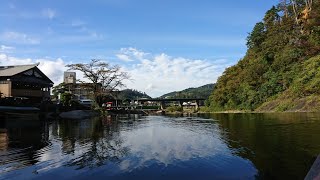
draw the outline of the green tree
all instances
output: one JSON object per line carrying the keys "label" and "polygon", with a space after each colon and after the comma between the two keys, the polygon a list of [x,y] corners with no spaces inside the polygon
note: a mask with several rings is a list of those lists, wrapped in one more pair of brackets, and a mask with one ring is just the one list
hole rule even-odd
{"label": "green tree", "polygon": [[259,48],[265,39],[266,35],[264,23],[260,22],[256,24],[252,32],[248,35],[247,40],[247,44],[248,48]]}
{"label": "green tree", "polygon": [[[319,60],[320,48],[320,1],[307,1],[301,0],[289,1],[283,0],[278,6],[274,6],[266,12],[262,22],[257,23],[247,38],[247,43],[248,49],[246,55],[235,65],[226,69],[224,73],[219,77],[215,87],[206,104],[213,110],[253,110],[261,107],[265,107],[282,110],[286,110],[291,107],[294,107],[294,102],[308,97],[308,102],[318,102],[319,86],[318,65],[315,61]],[[300,25],[296,23],[296,18],[301,21]],[[284,105],[284,103],[289,101],[293,103]]]}
{"label": "green tree", "polygon": [[61,103],[65,106],[70,106],[71,104],[72,98],[72,94],[68,92],[65,92],[61,94]]}
{"label": "green tree", "polygon": [[267,11],[263,19],[265,26],[267,31],[272,28],[280,22],[280,16],[278,14],[278,9],[274,6],[269,10]]}

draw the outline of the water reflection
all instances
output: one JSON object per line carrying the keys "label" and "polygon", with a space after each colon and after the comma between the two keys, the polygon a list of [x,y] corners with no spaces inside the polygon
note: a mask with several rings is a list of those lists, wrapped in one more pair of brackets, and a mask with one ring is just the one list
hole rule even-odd
{"label": "water reflection", "polygon": [[[207,131],[201,127],[196,123],[177,121],[173,123],[169,121],[165,123],[161,122],[164,117],[153,117],[147,125],[122,133],[122,139],[126,139],[125,140],[123,145],[130,148],[130,152],[139,160],[134,162],[126,161],[126,169],[132,169],[145,166],[151,160],[161,164],[167,165],[172,164],[176,161],[187,161],[193,158],[201,158],[215,155],[216,154],[221,153],[226,150],[226,145],[222,142],[219,134],[215,132],[216,126],[213,125],[209,131]],[[192,130],[188,128],[184,129],[179,127],[184,127],[188,124],[187,126],[193,127]],[[211,129],[214,133],[210,132]]]}
{"label": "water reflection", "polygon": [[234,152],[240,156],[250,159],[259,170],[257,178],[276,179],[303,179],[309,170],[312,164],[320,152],[320,146],[319,142],[320,138],[320,113],[268,113],[266,114],[218,114],[204,115],[204,117],[212,119],[213,118],[218,120],[222,131],[226,132],[226,136],[225,139],[231,148],[239,150]]}
{"label": "water reflection", "polygon": [[[62,120],[50,122],[42,121],[26,121],[7,119],[2,128],[6,130],[5,138],[1,138],[0,144],[4,144],[0,154],[1,162],[0,170],[1,178],[37,178],[52,177],[58,174],[66,178],[84,177],[99,177],[112,176],[116,178],[127,178],[135,174],[135,178],[156,176],[155,179],[163,177],[172,178],[183,175],[186,179],[194,178],[194,174],[204,174],[208,177],[254,177],[256,170],[249,161],[233,155],[232,151],[224,141],[218,125],[215,121],[196,118],[153,117],[127,116],[108,117],[79,120]],[[237,171],[231,176],[227,171],[233,168],[236,163],[242,170]],[[160,172],[159,176],[155,175]]]}
{"label": "water reflection", "polygon": [[39,155],[36,151],[47,146],[48,144],[48,132],[45,131],[49,130],[41,123],[37,120],[30,119],[26,118],[26,119],[19,117],[14,117],[10,119],[2,117],[0,121],[0,173],[8,171],[33,165],[37,163]]}
{"label": "water reflection", "polygon": [[48,121],[13,118],[0,118],[0,179],[19,178],[53,178],[57,176],[67,178],[101,178],[108,177],[118,179],[147,179],[175,179],[179,178],[190,179],[200,178],[205,179],[244,179],[267,178],[278,179],[285,178],[300,179],[304,177],[320,150],[319,143],[320,118],[319,114],[221,114],[203,115],[199,117],[129,116],[108,116],[104,118],[97,118],[78,120],[66,120]]}

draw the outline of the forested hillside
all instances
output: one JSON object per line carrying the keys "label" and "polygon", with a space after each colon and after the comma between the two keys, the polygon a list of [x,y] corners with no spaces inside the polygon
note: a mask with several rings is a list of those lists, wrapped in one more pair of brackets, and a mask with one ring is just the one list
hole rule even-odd
{"label": "forested hillside", "polygon": [[248,110],[271,111],[313,111],[320,110],[320,5],[320,1],[302,0],[289,1],[283,0],[276,6],[267,11],[262,21],[257,23],[247,38],[247,45],[248,49],[245,56],[235,65],[226,69],[222,76],[218,80],[215,89],[209,98],[208,103],[209,108],[214,111],[229,110]]}
{"label": "forested hillside", "polygon": [[118,99],[126,100],[127,99],[133,100],[139,98],[152,98],[145,93],[146,92],[141,92],[136,90],[130,89],[125,89],[121,91],[120,91],[118,95],[117,96]]}
{"label": "forested hillside", "polygon": [[180,91],[176,91],[165,94],[160,97],[161,98],[208,98],[210,95],[214,87],[214,84],[208,84],[195,88],[190,88]]}

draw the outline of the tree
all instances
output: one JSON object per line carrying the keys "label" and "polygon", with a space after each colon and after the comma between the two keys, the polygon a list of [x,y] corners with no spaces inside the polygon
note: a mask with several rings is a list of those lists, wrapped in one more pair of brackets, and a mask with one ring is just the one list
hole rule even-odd
{"label": "tree", "polygon": [[269,10],[267,11],[263,19],[264,21],[264,25],[265,23],[266,30],[268,30],[272,28],[276,25],[276,23],[280,21],[280,15],[279,17],[278,12],[279,10],[274,6]]}
{"label": "tree", "polygon": [[278,6],[278,8],[282,10],[283,13],[285,18],[288,18],[289,17],[288,6],[288,4],[291,2],[288,0],[280,0],[280,2]]}
{"label": "tree", "polygon": [[[301,20],[304,20],[308,19],[310,13],[312,9],[313,0],[303,0],[305,1],[299,0],[291,0],[291,3],[295,18],[296,22],[297,25],[301,25]],[[302,7],[302,12],[298,12],[301,10]],[[303,6],[304,4],[304,8]]]}
{"label": "tree", "polygon": [[65,106],[71,106],[72,98],[72,94],[69,92],[65,92],[61,94],[61,103]]}
{"label": "tree", "polygon": [[259,48],[261,44],[262,44],[265,39],[265,33],[266,35],[264,23],[260,22],[256,24],[252,32],[248,35],[247,40],[247,44],[248,48],[252,48],[256,47]]}
{"label": "tree", "polygon": [[65,67],[68,67],[70,71],[71,70],[77,70],[83,73],[85,79],[89,80],[89,84],[87,81],[76,80],[80,82],[81,82],[83,86],[90,89],[93,93],[96,102],[98,102],[98,97],[101,97],[101,95],[109,95],[116,90],[121,87],[125,86],[123,82],[125,80],[130,78],[129,74],[126,72],[122,71],[120,66],[116,65],[111,65],[108,63],[98,59],[92,59],[91,62],[87,63],[70,64]]}
{"label": "tree", "polygon": [[247,38],[247,43],[248,49],[246,55],[235,65],[226,69],[222,75],[218,80],[214,90],[206,103],[213,110],[219,111],[226,110],[252,110],[256,109],[261,110],[286,110],[282,107],[292,107],[295,111],[303,106],[301,102],[306,102],[304,108],[308,108],[319,107],[313,103],[318,101],[320,92],[319,88],[320,80],[319,70],[320,62],[320,1],[304,0],[279,0],[282,2],[277,6],[274,6],[267,11],[262,22],[257,23]]}
{"label": "tree", "polygon": [[65,87],[65,83],[63,83],[65,82],[61,83],[58,85],[53,87],[52,89],[53,97],[57,99],[58,99],[58,95],[61,93],[63,93],[67,91],[67,89]]}

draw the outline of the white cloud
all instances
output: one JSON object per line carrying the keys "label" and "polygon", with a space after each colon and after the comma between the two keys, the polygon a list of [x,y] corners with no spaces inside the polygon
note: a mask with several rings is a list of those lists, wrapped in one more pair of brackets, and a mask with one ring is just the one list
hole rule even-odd
{"label": "white cloud", "polygon": [[0,52],[8,52],[6,53],[10,52],[15,49],[14,47],[3,45],[1,45],[0,48]]}
{"label": "white cloud", "polygon": [[52,19],[56,16],[56,12],[53,10],[49,8],[45,9],[43,9],[42,12],[43,17],[50,19]]}
{"label": "white cloud", "polygon": [[7,31],[0,34],[0,38],[5,41],[11,42],[19,44],[39,44],[40,42],[40,40],[36,38],[32,37],[29,36],[29,35],[22,33],[11,31]]}
{"label": "white cloud", "polygon": [[133,81],[125,82],[129,88],[137,89],[141,91],[145,91],[149,95],[153,97],[157,97],[169,92],[174,91],[182,90],[186,88],[202,86],[203,85],[216,82],[217,78],[221,75],[225,68],[231,65],[229,61],[225,59],[209,60],[203,60],[191,59],[180,57],[172,57],[168,55],[163,53],[158,55],[154,55],[142,52],[135,49],[134,51],[129,51],[132,53],[127,53],[128,56],[133,57],[135,53],[138,61],[137,63],[131,66],[124,68],[124,70],[129,72]]}
{"label": "white cloud", "polygon": [[134,60],[130,59],[128,55],[122,54],[117,54],[117,56],[116,54],[117,58],[126,62],[129,62]]}
{"label": "white cloud", "polygon": [[[135,61],[123,67],[122,70],[128,72],[131,76],[132,81],[130,80],[124,81],[128,88],[136,89],[144,92],[153,97],[157,97],[169,92],[182,90],[191,87],[196,87],[215,82],[222,73],[226,67],[232,65],[233,61],[229,61],[225,59],[208,60],[204,59],[192,59],[181,57],[173,57],[163,53],[155,55],[138,50],[134,48],[124,48],[120,50],[120,54],[116,54],[124,59],[127,58]],[[39,68],[57,85],[63,81],[63,72],[68,69],[64,66],[73,62],[65,62],[62,58],[54,59],[48,57],[42,59],[20,58],[13,57],[4,53],[0,53],[0,65],[30,64],[40,62]],[[83,74],[77,71],[77,77],[83,80]]]}
{"label": "white cloud", "polygon": [[59,83],[63,82],[63,72],[67,70],[66,66],[65,68],[66,63],[60,58],[59,58],[55,60],[41,59],[37,59],[36,62],[39,63],[40,63],[38,67],[41,71],[47,75],[55,84],[56,85],[61,84]]}
{"label": "white cloud", "polygon": [[8,54],[0,53],[0,66],[9,65],[20,65],[29,64],[40,63],[38,67],[41,71],[49,77],[55,84],[56,85],[62,82],[63,80],[63,72],[67,70],[66,66],[65,68],[66,63],[60,58],[54,60],[52,59],[39,59],[23,58],[19,58],[6,55]]}
{"label": "white cloud", "polygon": [[128,61],[132,61],[136,59],[139,60],[141,60],[146,57],[149,53],[146,53],[135,48],[131,47],[127,48],[121,48],[119,52],[116,56],[121,60]]}
{"label": "white cloud", "polygon": [[0,53],[0,64],[1,66],[6,65],[15,65],[30,64],[32,63],[32,59],[28,58],[18,58],[10,56],[8,56],[8,55],[4,53]]}

